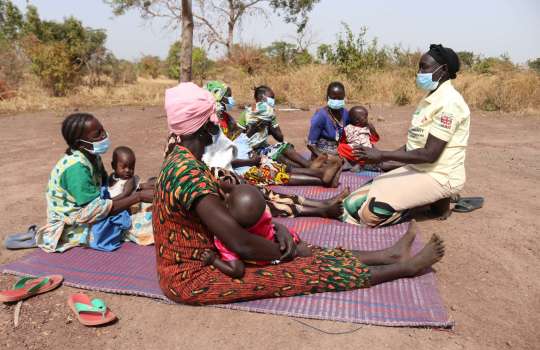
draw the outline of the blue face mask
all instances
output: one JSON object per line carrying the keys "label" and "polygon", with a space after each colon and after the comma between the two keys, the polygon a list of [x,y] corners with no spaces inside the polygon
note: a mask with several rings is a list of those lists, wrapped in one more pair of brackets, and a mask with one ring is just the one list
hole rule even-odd
{"label": "blue face mask", "polygon": [[91,144],[93,149],[92,150],[88,149],[86,150],[90,153],[96,155],[100,155],[104,154],[109,150],[110,146],[110,140],[107,133],[107,135],[103,140],[94,142],[90,142],[85,140],[79,140],[88,144]]}
{"label": "blue face mask", "polygon": [[233,97],[231,96],[232,97],[227,97],[226,110],[228,110],[228,111],[232,109],[235,105],[235,101]]}
{"label": "blue face mask", "polygon": [[276,106],[275,105],[275,99],[270,97],[266,97],[266,100],[267,104],[271,106],[272,107]]}
{"label": "blue face mask", "polygon": [[328,100],[327,104],[330,109],[336,110],[343,109],[345,106],[345,100],[333,99],[328,98]]}
{"label": "blue face mask", "polygon": [[439,66],[434,72],[430,73],[417,73],[416,82],[417,87],[421,89],[429,92],[434,90],[438,87],[439,83],[439,81],[433,81],[433,75],[436,71],[442,67],[443,66]]}

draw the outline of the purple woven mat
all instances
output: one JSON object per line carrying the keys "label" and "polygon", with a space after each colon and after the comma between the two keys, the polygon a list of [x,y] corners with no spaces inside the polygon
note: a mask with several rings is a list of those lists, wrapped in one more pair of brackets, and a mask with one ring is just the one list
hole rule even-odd
{"label": "purple woven mat", "polygon": [[[454,324],[450,321],[437,290],[434,273],[429,273],[413,279],[403,279],[376,286],[369,289],[335,293],[324,293],[305,296],[259,300],[218,306],[232,309],[318,319],[332,320],[390,326],[417,326],[450,327]],[[62,274],[66,285],[90,290],[150,297],[168,301],[158,286],[156,271],[154,247],[143,247],[127,243],[113,253],[106,253],[88,249],[75,248],[61,254],[48,254],[38,250],[15,262],[2,266],[3,273],[26,275]],[[311,243],[329,247],[342,246],[347,248],[368,250],[384,248],[394,243],[406,231],[406,223],[394,227],[372,230],[325,219],[311,218],[278,220],[298,231],[302,238]],[[417,239],[413,245],[413,251],[417,251],[421,245]]]}
{"label": "purple woven mat", "polygon": [[327,188],[319,186],[270,186],[271,189],[279,193],[288,194],[294,194],[314,199],[327,199],[340,193],[344,188],[349,187],[351,191],[358,188],[374,177],[373,175],[365,176],[361,173],[345,172],[341,174],[339,187],[335,188]]}

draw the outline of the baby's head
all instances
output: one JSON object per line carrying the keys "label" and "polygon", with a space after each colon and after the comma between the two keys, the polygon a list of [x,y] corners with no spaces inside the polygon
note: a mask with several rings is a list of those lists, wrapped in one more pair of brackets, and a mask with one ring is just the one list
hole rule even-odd
{"label": "baby's head", "polygon": [[266,209],[266,203],[264,198],[260,191],[255,186],[244,184],[235,186],[226,199],[226,204],[232,217],[236,220],[239,225],[245,228],[253,227],[260,219]]}
{"label": "baby's head", "polygon": [[272,107],[274,107],[275,103],[275,95],[272,89],[269,87],[265,85],[260,85],[262,86],[255,87],[254,90],[254,98],[256,102],[266,102]]}
{"label": "baby's head", "polygon": [[136,159],[133,150],[126,146],[120,146],[115,149],[112,156],[112,160],[111,165],[113,169],[116,176],[121,179],[129,179],[134,176],[134,174]]}
{"label": "baby's head", "polygon": [[368,126],[368,112],[366,108],[362,106],[355,106],[351,108],[349,112],[349,116],[350,124],[360,127],[364,127]]}

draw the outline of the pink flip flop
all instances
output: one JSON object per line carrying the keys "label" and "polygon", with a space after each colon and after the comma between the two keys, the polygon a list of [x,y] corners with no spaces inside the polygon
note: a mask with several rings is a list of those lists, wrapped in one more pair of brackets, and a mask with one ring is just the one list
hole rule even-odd
{"label": "pink flip flop", "polygon": [[68,300],[68,304],[80,323],[86,326],[97,326],[107,324],[117,319],[115,314],[111,312],[102,299],[95,298],[91,300],[86,294],[80,293],[69,296]]}
{"label": "pink flip flop", "polygon": [[48,275],[50,276],[32,277],[26,277],[20,278],[10,290],[0,291],[0,302],[15,302],[26,299],[35,295],[42,294],[57,288],[63,282],[63,276],[59,275]]}

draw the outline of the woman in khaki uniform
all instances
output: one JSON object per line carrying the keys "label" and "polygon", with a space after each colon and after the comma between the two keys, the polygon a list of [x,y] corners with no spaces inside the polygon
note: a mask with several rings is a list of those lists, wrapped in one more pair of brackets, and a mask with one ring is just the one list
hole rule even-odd
{"label": "woman in khaki uniform", "polygon": [[406,165],[380,176],[351,194],[344,202],[345,210],[344,221],[375,227],[399,223],[407,219],[410,209],[430,204],[435,212],[444,219],[449,215],[450,196],[456,194],[463,188],[465,181],[465,158],[470,126],[470,111],[462,96],[453,86],[451,80],[455,78],[460,66],[458,55],[451,49],[432,44],[428,52],[423,54],[420,61],[416,81],[417,86],[428,93],[421,101],[413,114],[406,144],[395,151],[384,151],[371,148],[358,147],[353,153],[359,158],[369,163],[378,163],[384,161],[398,161]]}

